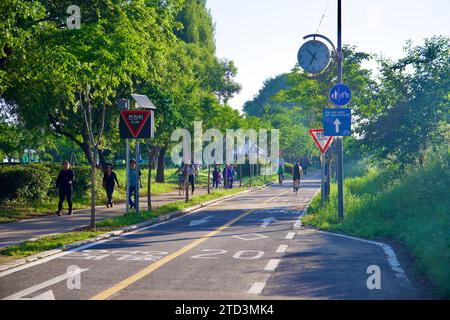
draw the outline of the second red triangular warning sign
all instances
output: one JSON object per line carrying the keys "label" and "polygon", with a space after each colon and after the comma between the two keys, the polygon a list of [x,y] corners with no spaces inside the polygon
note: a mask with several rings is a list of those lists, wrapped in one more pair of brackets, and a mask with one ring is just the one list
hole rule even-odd
{"label": "second red triangular warning sign", "polygon": [[311,132],[310,133],[321,152],[323,154],[326,152],[331,143],[334,137],[330,136],[324,136],[324,130],[322,129],[313,129],[309,131]]}
{"label": "second red triangular warning sign", "polygon": [[148,110],[121,110],[120,113],[123,120],[132,136],[132,137],[137,138],[139,137],[142,130],[146,124],[150,116],[151,112]]}

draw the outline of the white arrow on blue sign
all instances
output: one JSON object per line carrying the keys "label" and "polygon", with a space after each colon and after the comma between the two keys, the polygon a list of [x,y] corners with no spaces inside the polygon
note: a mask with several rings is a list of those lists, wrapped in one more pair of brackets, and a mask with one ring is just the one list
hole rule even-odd
{"label": "white arrow on blue sign", "polygon": [[350,136],[352,132],[351,131],[351,108],[334,108],[332,109],[323,109],[323,118],[324,136]]}
{"label": "white arrow on blue sign", "polygon": [[348,104],[352,98],[352,94],[350,88],[342,84],[339,84],[332,87],[329,93],[329,97],[332,103],[338,106],[342,106]]}

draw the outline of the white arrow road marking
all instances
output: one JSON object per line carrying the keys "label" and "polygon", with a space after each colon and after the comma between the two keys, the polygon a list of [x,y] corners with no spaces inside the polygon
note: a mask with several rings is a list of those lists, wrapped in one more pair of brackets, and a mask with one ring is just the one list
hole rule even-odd
{"label": "white arrow road marking", "polygon": [[266,228],[271,222],[277,222],[277,220],[275,218],[271,217],[269,218],[264,219],[260,220],[263,221],[263,222],[260,227],[262,228]]}
{"label": "white arrow road marking", "polygon": [[207,217],[206,217],[202,219],[198,220],[194,220],[190,221],[189,226],[195,226],[203,224],[208,222],[213,216],[209,216]]}
{"label": "white arrow road marking", "polygon": [[[90,269],[79,269],[73,272],[68,272],[64,274],[37,285],[33,286],[29,288],[16,293],[5,298],[2,299],[5,300],[18,300],[25,296],[29,295],[37,291],[45,288],[75,276],[89,270]],[[44,296],[49,297],[49,293],[48,291],[43,294],[42,294],[37,297],[41,297]]]}
{"label": "white arrow road marking", "polygon": [[333,124],[335,125],[335,129],[336,131],[334,132],[339,133],[339,130],[341,123],[339,120],[340,119],[336,119]]}

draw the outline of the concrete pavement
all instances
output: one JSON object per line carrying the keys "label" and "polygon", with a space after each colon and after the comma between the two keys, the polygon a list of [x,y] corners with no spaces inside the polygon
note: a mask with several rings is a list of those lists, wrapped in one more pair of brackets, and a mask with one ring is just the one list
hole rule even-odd
{"label": "concrete pavement", "polygon": [[[274,186],[220,202],[173,220],[69,251],[0,273],[0,299],[9,299],[189,299],[199,300],[206,299],[400,299],[424,297],[406,279],[398,276],[401,268],[382,248],[371,243],[322,233],[301,225],[302,213],[315,193],[319,190],[320,184],[317,175],[308,178],[303,184],[297,197],[287,182],[284,187]],[[370,290],[367,285],[370,275],[366,273],[369,266],[378,266],[381,272],[381,289]]]}

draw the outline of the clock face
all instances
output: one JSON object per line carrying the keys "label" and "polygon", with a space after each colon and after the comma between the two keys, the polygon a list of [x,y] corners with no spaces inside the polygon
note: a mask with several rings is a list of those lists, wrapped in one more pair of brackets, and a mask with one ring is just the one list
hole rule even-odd
{"label": "clock face", "polygon": [[330,61],[330,51],[324,43],[317,40],[311,40],[303,44],[298,53],[298,61],[301,68],[305,71],[309,73],[316,74],[321,72],[326,69]]}

